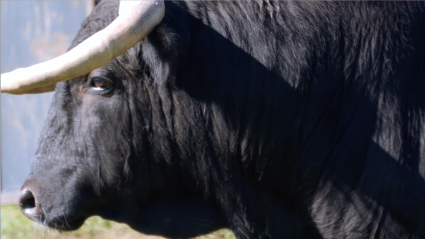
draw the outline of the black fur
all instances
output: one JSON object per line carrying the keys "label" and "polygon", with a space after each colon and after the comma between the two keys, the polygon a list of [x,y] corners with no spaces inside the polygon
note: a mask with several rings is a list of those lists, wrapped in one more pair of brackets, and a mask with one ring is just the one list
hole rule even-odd
{"label": "black fur", "polygon": [[[231,228],[238,238],[425,238],[425,2],[211,1],[166,2],[165,19],[145,40],[104,67],[84,76],[58,84],[31,174],[24,186],[32,191],[47,216],[43,223],[61,229],[77,229],[88,216],[95,214],[125,223],[142,232],[176,238],[188,238],[225,227]],[[118,2],[102,1],[83,23],[72,47],[106,26],[117,16]],[[90,81],[95,74],[113,81],[113,86],[103,91],[94,91]],[[71,223],[57,224],[65,219]]]}

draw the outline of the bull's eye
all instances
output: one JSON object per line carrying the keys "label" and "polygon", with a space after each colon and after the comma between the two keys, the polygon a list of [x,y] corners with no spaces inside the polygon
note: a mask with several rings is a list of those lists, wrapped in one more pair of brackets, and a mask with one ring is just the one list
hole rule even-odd
{"label": "bull's eye", "polygon": [[112,83],[112,81],[108,79],[101,77],[93,77],[91,81],[91,86],[92,86],[94,90],[103,90],[108,88]]}

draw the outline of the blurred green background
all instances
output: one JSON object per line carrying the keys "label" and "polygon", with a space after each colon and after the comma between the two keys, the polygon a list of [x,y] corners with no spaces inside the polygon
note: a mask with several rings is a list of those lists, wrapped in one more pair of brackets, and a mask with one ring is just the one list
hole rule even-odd
{"label": "blurred green background", "polygon": [[[90,217],[79,230],[72,232],[61,232],[43,227],[26,218],[20,211],[16,205],[1,206],[1,239],[65,239],[137,239],[161,239],[161,237],[151,236],[144,235],[133,230],[125,224],[118,223],[106,220],[99,217]],[[205,236],[198,237],[197,239],[235,239],[231,231],[224,229]]]}

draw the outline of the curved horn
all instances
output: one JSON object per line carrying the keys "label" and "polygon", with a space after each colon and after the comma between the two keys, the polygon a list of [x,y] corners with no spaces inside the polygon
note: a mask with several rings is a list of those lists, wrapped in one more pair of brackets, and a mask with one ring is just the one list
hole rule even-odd
{"label": "curved horn", "polygon": [[25,68],[21,68],[8,73],[1,74],[1,93],[19,94],[36,93],[41,93],[53,91],[56,83],[80,76],[105,65],[112,60],[125,52],[147,36],[152,30],[162,19],[164,15],[164,4],[163,0],[126,1],[120,0],[119,15],[110,25],[90,37],[68,52],[60,56],[48,61]]}

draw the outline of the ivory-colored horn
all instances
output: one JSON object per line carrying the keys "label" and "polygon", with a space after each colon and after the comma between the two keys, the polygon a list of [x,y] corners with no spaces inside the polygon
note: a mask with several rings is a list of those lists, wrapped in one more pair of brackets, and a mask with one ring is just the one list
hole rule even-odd
{"label": "ivory-colored horn", "polygon": [[147,36],[152,30],[163,18],[165,9],[163,0],[121,1],[120,2],[119,15],[110,25],[90,37],[68,52],[51,60],[25,68],[21,68],[8,73],[1,74],[1,93],[20,94],[42,93],[46,92],[53,91],[56,83],[74,78],[88,73],[93,70],[108,64],[112,60],[125,52]]}

